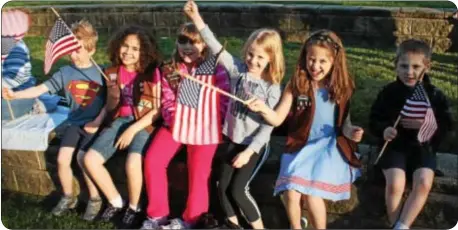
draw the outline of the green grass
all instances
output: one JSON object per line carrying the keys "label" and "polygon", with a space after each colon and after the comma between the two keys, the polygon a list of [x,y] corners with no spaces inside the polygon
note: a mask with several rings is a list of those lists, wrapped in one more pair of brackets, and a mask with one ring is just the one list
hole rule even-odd
{"label": "green grass", "polygon": [[[257,1],[254,3],[269,3],[292,4],[312,4],[335,5],[358,6],[371,6],[394,7],[416,7],[439,8],[457,8],[452,2],[448,1],[286,1],[282,2],[274,1]],[[8,7],[29,6],[52,5],[63,5],[86,4],[93,4],[93,2],[85,1],[19,1],[15,0],[9,2],[4,5]],[[96,4],[100,4],[139,3],[147,3],[151,4],[158,3],[170,3],[171,1],[100,1]],[[243,2],[241,1],[205,1],[208,2]],[[174,2],[185,2],[183,1],[172,1]],[[243,1],[246,2],[255,2],[253,1]]]}
{"label": "green grass", "polygon": [[[351,113],[353,122],[364,127],[368,127],[368,114],[371,106],[382,86],[395,79],[393,60],[394,58],[394,50],[383,50],[354,47],[347,47],[346,50],[351,75],[354,77],[357,87],[352,103]],[[458,53],[433,54],[432,70],[430,73],[434,84],[441,89],[449,97],[455,122],[458,121]],[[48,78],[48,76],[44,76],[42,68],[43,64],[45,38],[41,37],[26,37],[25,40],[29,46],[32,57],[33,74],[37,77],[40,82]],[[283,82],[286,82],[292,74],[298,57],[301,44],[297,43],[286,43],[284,46],[284,51],[287,67],[287,71]],[[448,152],[458,152],[458,143],[455,141],[458,137],[458,127],[444,142],[440,150]],[[107,38],[101,37],[98,44],[99,49],[93,58],[101,65],[107,65],[109,64],[103,47],[107,47]],[[241,39],[230,37],[221,39],[227,41],[227,48],[229,52],[235,55],[239,55],[243,42]],[[169,38],[163,38],[159,40],[159,45],[165,57],[169,57],[173,49],[173,40]],[[53,65],[52,73],[61,66],[69,63],[68,59],[64,58]],[[372,143],[373,139],[367,131],[364,141]]]}
{"label": "green grass", "polygon": [[44,197],[19,193],[15,193],[2,190],[1,220],[4,226],[9,229],[31,229],[29,228],[37,229],[113,229],[115,226],[111,223],[95,222],[91,223],[83,220],[79,217],[83,214],[80,212],[73,211],[68,214],[58,218],[50,214],[51,207],[49,206],[55,204],[55,203]]}

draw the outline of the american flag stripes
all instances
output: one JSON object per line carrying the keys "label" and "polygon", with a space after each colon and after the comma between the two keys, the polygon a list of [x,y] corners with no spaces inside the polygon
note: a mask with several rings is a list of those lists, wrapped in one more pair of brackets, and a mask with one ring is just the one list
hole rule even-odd
{"label": "american flag stripes", "polygon": [[434,134],[437,129],[437,123],[429,100],[427,97],[426,91],[421,83],[417,83],[414,89],[412,96],[408,98],[401,112],[403,119],[424,119],[424,121],[418,132],[418,139],[420,143],[428,141]]}
{"label": "american flag stripes", "polygon": [[[221,134],[219,114],[220,110],[219,96],[216,91],[202,85],[185,77],[179,85],[175,117],[173,126],[173,137],[175,141],[185,144],[199,145],[216,144],[221,142],[222,138]],[[192,76],[201,81],[211,85],[215,84],[214,74],[216,69],[217,60],[215,55],[200,64]]]}
{"label": "american flag stripes", "polygon": [[74,50],[78,50],[81,46],[76,38],[60,17],[58,19],[52,29],[48,40],[46,44],[45,58],[44,65],[44,71],[46,75],[49,72],[53,63],[59,58],[64,55],[68,54],[74,51]]}

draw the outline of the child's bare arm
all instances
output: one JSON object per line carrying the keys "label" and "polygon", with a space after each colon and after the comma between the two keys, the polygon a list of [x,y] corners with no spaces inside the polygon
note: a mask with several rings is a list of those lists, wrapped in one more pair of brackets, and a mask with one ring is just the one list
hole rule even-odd
{"label": "child's bare arm", "polygon": [[198,13],[198,8],[195,2],[190,0],[185,4],[184,9],[185,14],[191,19],[196,26],[199,31],[202,38],[213,55],[219,54],[218,61],[228,70],[230,78],[238,78],[240,73],[244,71],[246,67],[243,62],[236,58],[226,51],[222,45],[217,39],[210,29],[211,28],[207,27],[199,12]]}
{"label": "child's bare arm", "polygon": [[347,138],[352,140],[356,142],[360,142],[362,138],[364,131],[361,127],[352,125],[350,117],[350,114],[348,114],[348,115],[344,122],[342,130],[343,133]]}
{"label": "child's bare arm", "polygon": [[267,123],[275,127],[281,125],[286,118],[290,110],[293,101],[293,97],[291,89],[288,84],[284,91],[281,99],[274,111],[266,105],[263,101],[256,99],[249,103],[248,108],[253,111],[261,114]]}
{"label": "child's bare arm", "polygon": [[49,90],[46,85],[42,84],[39,85],[34,87],[33,87],[20,91],[13,92],[11,89],[5,88],[2,89],[2,97],[9,100],[19,99],[36,98],[42,94],[43,94],[49,91]]}

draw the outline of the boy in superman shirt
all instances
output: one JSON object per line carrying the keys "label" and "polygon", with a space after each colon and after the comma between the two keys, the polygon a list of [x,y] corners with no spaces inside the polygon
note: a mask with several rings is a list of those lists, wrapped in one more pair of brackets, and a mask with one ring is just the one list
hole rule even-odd
{"label": "boy in superman shirt", "polygon": [[[68,210],[76,207],[78,199],[73,193],[73,173],[71,167],[71,162],[75,151],[78,151],[77,158],[79,165],[83,168],[82,159],[85,152],[92,142],[96,133],[104,118],[105,114],[103,107],[105,103],[105,83],[101,74],[95,65],[91,62],[91,58],[96,50],[96,43],[98,39],[97,32],[89,22],[83,20],[72,25],[71,29],[73,33],[82,45],[81,48],[70,53],[72,64],[60,68],[50,79],[39,85],[20,91],[13,91],[7,88],[3,88],[2,95],[5,99],[14,100],[14,99],[35,98],[45,93],[49,92],[54,94],[63,89],[66,98],[69,103],[71,111],[68,118],[69,125],[65,131],[61,143],[58,154],[58,175],[63,191],[63,195],[59,202],[51,212],[58,217]],[[82,169],[83,173],[89,192],[90,198],[83,218],[87,220],[93,220],[101,209],[102,201],[95,185]]]}

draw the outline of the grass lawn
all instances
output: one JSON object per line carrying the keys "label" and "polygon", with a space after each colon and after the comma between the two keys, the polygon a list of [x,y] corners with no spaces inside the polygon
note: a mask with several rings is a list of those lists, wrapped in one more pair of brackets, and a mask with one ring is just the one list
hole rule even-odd
{"label": "grass lawn", "polygon": [[[350,71],[356,82],[357,89],[353,98],[351,111],[353,122],[364,127],[368,126],[368,115],[371,105],[382,86],[395,79],[393,62],[394,56],[394,50],[382,50],[354,47],[346,47]],[[433,54],[433,67],[430,73],[433,79],[433,83],[444,91],[450,100],[455,121],[458,121],[458,53]],[[38,78],[40,82],[48,78],[44,76],[42,67],[43,63],[45,38],[41,37],[26,37],[25,40],[30,49],[32,57],[33,74]],[[287,67],[287,72],[283,82],[287,81],[293,72],[300,49],[301,44],[297,43],[285,43],[284,50]],[[104,47],[107,47],[107,38],[101,37],[98,45],[99,49],[95,55],[94,59],[101,65],[109,65],[108,60],[105,54]],[[454,133],[447,138],[440,151],[453,152],[458,152],[458,143],[455,141],[458,137],[458,129],[455,129]],[[232,38],[221,38],[228,41],[227,48],[232,54],[239,55],[243,43],[242,39]],[[173,40],[169,38],[163,38],[159,40],[160,47],[165,57],[169,57],[173,49]],[[68,58],[63,58],[53,65],[52,74],[58,67],[69,63]],[[373,140],[367,131],[364,142],[373,142]]]}
{"label": "grass lawn", "polygon": [[[336,5],[359,6],[371,6],[394,7],[416,7],[439,8],[457,8],[452,2],[448,1],[350,1],[344,0],[346,1],[285,1],[281,2],[277,1],[256,1],[256,3],[269,3],[292,4],[313,4]],[[88,1],[24,1],[12,0],[4,5],[8,7],[25,6],[55,5],[62,5],[85,4],[91,4],[94,2]],[[127,3],[125,4],[134,3],[160,3],[181,2],[185,1],[100,1],[96,4],[112,4]],[[207,2],[255,2],[253,1],[204,1]]]}
{"label": "grass lawn", "polygon": [[111,223],[105,223],[97,222],[91,223],[81,219],[82,213],[84,210],[73,211],[61,217],[57,218],[50,213],[52,207],[49,205],[54,205],[55,203],[49,201],[48,198],[20,193],[15,193],[2,190],[1,220],[3,225],[4,226],[9,229],[31,229],[29,228],[38,229],[113,229],[115,226]]}

